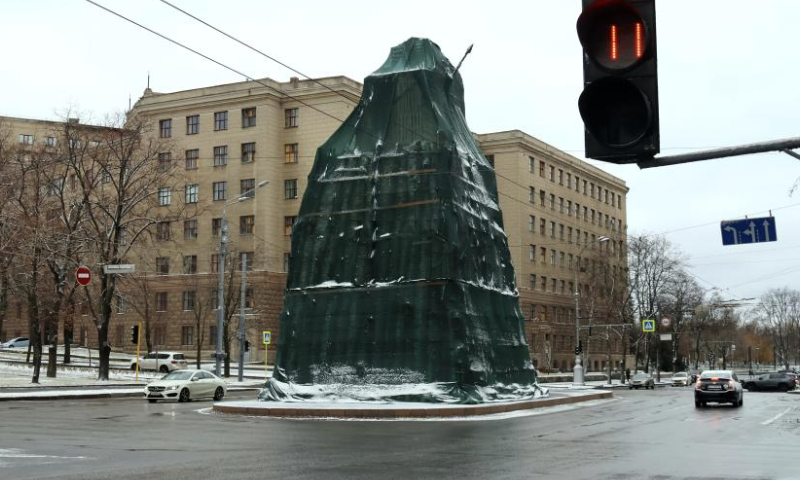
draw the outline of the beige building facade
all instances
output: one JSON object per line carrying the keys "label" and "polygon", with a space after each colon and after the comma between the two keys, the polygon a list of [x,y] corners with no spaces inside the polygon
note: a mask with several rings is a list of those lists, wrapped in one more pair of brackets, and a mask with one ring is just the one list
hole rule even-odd
{"label": "beige building facade", "polygon": [[[160,348],[194,353],[199,342],[204,353],[214,351],[216,311],[205,311],[202,322],[198,322],[198,306],[215,303],[223,215],[227,220],[229,254],[240,263],[245,256],[248,263],[246,312],[247,338],[255,346],[248,355],[253,362],[264,358],[259,333],[268,329],[276,342],[293,226],[317,149],[339,126],[358,103],[363,85],[344,76],[312,80],[293,79],[283,83],[265,79],[169,93],[146,91],[129,112],[129,118],[147,119],[153,126],[152,134],[168,146],[159,158],[180,170],[186,181],[182,191],[159,192],[165,199],[177,196],[196,213],[192,219],[160,226],[152,244],[135,259],[137,274],[152,278],[147,295],[154,297],[158,320],[152,332],[154,343]],[[585,280],[577,260],[596,248],[624,251],[627,188],[623,181],[520,131],[475,134],[476,140],[495,167],[501,208],[517,279],[527,339],[538,371],[564,371],[573,368],[575,337],[575,278],[580,286]],[[132,349],[128,336],[139,315],[125,305],[138,300],[135,295],[123,292],[109,333],[114,348]],[[36,121],[15,119],[12,138],[16,141],[51,141]],[[13,301],[3,337],[26,333],[22,315],[16,320]],[[589,370],[599,370],[605,366],[606,355],[589,342]],[[79,339],[89,344],[96,333],[89,328]],[[618,363],[620,345],[614,345],[614,364]],[[239,316],[232,317],[232,326],[235,330]]]}

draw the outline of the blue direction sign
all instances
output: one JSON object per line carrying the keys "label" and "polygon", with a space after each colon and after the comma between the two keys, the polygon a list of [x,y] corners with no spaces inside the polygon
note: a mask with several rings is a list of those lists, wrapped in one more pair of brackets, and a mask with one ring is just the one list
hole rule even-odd
{"label": "blue direction sign", "polygon": [[760,217],[762,218],[745,219],[726,221],[721,221],[721,232],[723,245],[732,245],[777,241],[776,225],[774,217]]}

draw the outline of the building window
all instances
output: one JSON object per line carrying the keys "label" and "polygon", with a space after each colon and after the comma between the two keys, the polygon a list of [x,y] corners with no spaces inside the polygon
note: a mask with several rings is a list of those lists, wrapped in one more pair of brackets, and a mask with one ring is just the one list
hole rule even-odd
{"label": "building window", "polygon": [[564,226],[563,224],[559,224],[559,240],[563,241],[564,239]]}
{"label": "building window", "polygon": [[185,169],[198,169],[199,149],[185,150]]}
{"label": "building window", "polygon": [[245,293],[245,305],[244,303],[245,308],[250,309],[254,308],[254,296],[253,294],[254,292],[252,288],[246,288]]}
{"label": "building window", "polygon": [[[536,286],[536,281],[537,279],[536,274],[530,274],[529,277],[529,287],[531,290],[535,290],[537,285]],[[535,308],[534,308],[532,313],[532,317],[535,316]]]}
{"label": "building window", "polygon": [[119,314],[124,314],[126,310],[126,298],[120,295],[116,295],[116,313]]}
{"label": "building window", "polygon": [[554,221],[551,221],[550,224],[550,238],[555,239],[555,237],[556,225]]}
{"label": "building window", "polygon": [[572,215],[572,202],[573,201],[569,200],[567,202],[567,215],[570,216]]}
{"label": "building window", "polygon": [[556,293],[558,291],[556,290],[557,284],[557,279],[553,278],[551,280],[551,291],[552,293]]}
{"label": "building window", "polygon": [[159,205],[166,206],[171,204],[171,190],[167,187],[160,187],[158,193],[158,197]]}
{"label": "building window", "polygon": [[536,219],[535,215],[530,215],[529,218],[529,231],[531,232],[535,232],[536,230]]}
{"label": "building window", "polygon": [[217,146],[213,148],[213,166],[223,166],[227,165],[228,161],[228,155],[227,146]]}
{"label": "building window", "polygon": [[540,247],[540,261],[542,265],[545,265],[546,264],[546,260],[547,248],[545,247]]}
{"label": "building window", "polygon": [[536,161],[534,157],[530,156],[529,159],[529,172],[531,173],[535,173],[535,167]]}
{"label": "building window", "polygon": [[293,143],[291,144],[285,144],[285,163],[298,163],[298,143]]}
{"label": "building window", "polygon": [[571,178],[572,178],[571,174],[567,172],[566,177],[566,186],[567,188],[571,188],[572,184]]}
{"label": "building window", "polygon": [[165,119],[159,121],[160,129],[160,138],[170,138],[172,135],[172,124],[171,119]]}
{"label": "building window", "polygon": [[19,142],[20,144],[29,145],[33,145],[34,141],[34,136],[29,134],[20,134],[19,137]]}
{"label": "building window", "polygon": [[182,341],[182,345],[194,345],[194,326],[182,326],[182,331],[181,335]]}
{"label": "building window", "polygon": [[283,271],[288,273],[289,269],[290,261],[291,257],[289,252],[284,252],[283,257]]}
{"label": "building window", "polygon": [[546,193],[544,190],[540,190],[539,194],[540,200],[540,205],[541,207],[545,207],[546,201]]}
{"label": "building window", "polygon": [[250,107],[242,109],[242,128],[252,127],[256,126],[256,107]]}
{"label": "building window", "polygon": [[255,159],[256,145],[253,141],[249,143],[245,143],[241,144],[241,155],[242,153],[241,159],[242,163],[252,163]]}
{"label": "building window", "polygon": [[531,203],[535,203],[536,196],[534,187],[530,186],[529,189],[529,202]]}
{"label": "building window", "polygon": [[161,221],[156,224],[156,241],[169,241],[171,238],[171,229],[170,222],[166,221]]}
{"label": "building window", "polygon": [[[212,273],[218,273],[219,271],[219,266],[220,258],[221,258],[219,254],[212,254],[211,257],[211,269],[210,269]],[[215,293],[214,297],[218,296]],[[213,308],[217,308],[216,306]]]}
{"label": "building window", "polygon": [[552,249],[550,251],[550,264],[551,266],[555,266],[556,264],[556,251]]}
{"label": "building window", "polygon": [[298,198],[298,180],[296,179],[284,180],[285,192],[285,199],[294,199]]}
{"label": "building window", "polygon": [[168,151],[163,153],[159,153],[158,156],[159,172],[166,172],[170,170],[171,164],[171,155]]}
{"label": "building window", "polygon": [[228,130],[228,114],[227,110],[222,112],[214,112],[214,131]]}
{"label": "building window", "polygon": [[226,181],[220,182],[213,182],[212,186],[213,192],[213,201],[221,201],[226,199]]}
{"label": "building window", "polygon": [[536,247],[534,244],[530,244],[529,247],[529,259],[530,261],[535,263],[536,257]]}
{"label": "building window", "polygon": [[51,147],[56,147],[57,145],[57,137],[48,136],[46,137],[45,138],[45,142],[46,146]]}
{"label": "building window", "polygon": [[559,252],[559,266],[562,268],[566,267],[565,266],[565,253],[563,252]]}
{"label": "building window", "polygon": [[549,179],[551,182],[555,182],[555,167],[551,165],[550,167],[549,165]]}
{"label": "building window", "polygon": [[156,311],[167,311],[168,303],[168,296],[167,292],[157,292],[155,295],[155,303]]}
{"label": "building window", "polygon": [[184,255],[183,258],[183,274],[196,274],[198,270],[197,255]]}
{"label": "building window", "polygon": [[252,271],[254,266],[254,252],[239,252],[239,271],[244,271],[243,266],[246,260],[246,271]]}
{"label": "building window", "polygon": [[184,239],[197,239],[198,235],[198,226],[196,218],[195,220],[188,220],[184,221]]}
{"label": "building window", "polygon": [[555,210],[555,196],[554,194],[550,194],[549,199],[550,208],[551,210]]}
{"label": "building window", "polygon": [[558,172],[558,181],[559,185],[564,185],[564,171],[561,169],[559,169]]}
{"label": "building window", "polygon": [[289,236],[292,234],[292,230],[297,218],[296,216],[285,216],[284,219],[284,234],[285,236]]}
{"label": "building window", "polygon": [[198,192],[199,188],[198,184],[191,184],[185,186],[185,201],[187,204],[198,203]]}
{"label": "building window", "polygon": [[546,233],[546,220],[543,218],[541,218],[540,221],[540,234],[545,235]]}
{"label": "building window", "polygon": [[540,282],[540,287],[541,291],[546,292],[547,290],[547,277],[542,276]]}
{"label": "building window", "polygon": [[193,290],[189,291],[183,291],[183,311],[194,311],[195,309],[196,291]]}
{"label": "building window", "polygon": [[112,178],[110,171],[108,170],[106,166],[104,166],[101,173],[101,183],[105,184],[111,182]]}
{"label": "building window", "polygon": [[186,116],[186,124],[187,128],[186,133],[188,135],[199,134],[199,126],[200,122],[199,119],[199,115]]}
{"label": "building window", "polygon": [[156,273],[160,275],[165,275],[169,274],[169,259],[166,257],[156,257]]}
{"label": "building window", "polygon": [[253,234],[254,230],[254,215],[248,215],[244,216],[240,216],[240,235]]}
{"label": "building window", "polygon": [[291,108],[289,109],[285,109],[285,127],[289,128],[298,127],[298,108]]}
{"label": "building window", "polygon": [[545,176],[545,172],[546,164],[544,161],[540,161],[539,166],[539,174],[541,178],[544,178]]}
{"label": "building window", "polygon": [[220,235],[222,220],[221,218],[212,218],[212,236],[217,237]]}
{"label": "building window", "polygon": [[244,179],[240,181],[240,197],[247,198],[251,198],[255,196],[255,179]]}

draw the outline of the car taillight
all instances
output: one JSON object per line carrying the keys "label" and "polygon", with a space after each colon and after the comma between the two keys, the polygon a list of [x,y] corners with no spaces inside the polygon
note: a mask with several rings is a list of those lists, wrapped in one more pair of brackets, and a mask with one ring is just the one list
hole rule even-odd
{"label": "car taillight", "polygon": [[172,364],[176,364],[179,363],[175,360],[172,360],[171,362]]}
{"label": "car taillight", "polygon": [[734,389],[735,387],[735,382],[732,380],[731,379],[728,383],[728,388],[730,389]]}
{"label": "car taillight", "polygon": [[697,390],[701,390],[702,388],[702,383],[700,379],[698,378],[696,382],[695,387]]}

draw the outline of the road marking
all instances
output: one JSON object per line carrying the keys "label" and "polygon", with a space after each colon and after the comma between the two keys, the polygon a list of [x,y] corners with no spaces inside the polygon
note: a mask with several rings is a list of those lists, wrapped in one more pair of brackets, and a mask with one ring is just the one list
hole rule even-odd
{"label": "road marking", "polygon": [[788,407],[787,409],[773,417],[761,423],[763,425],[768,425],[774,422],[787,413],[793,409],[795,407]]}

